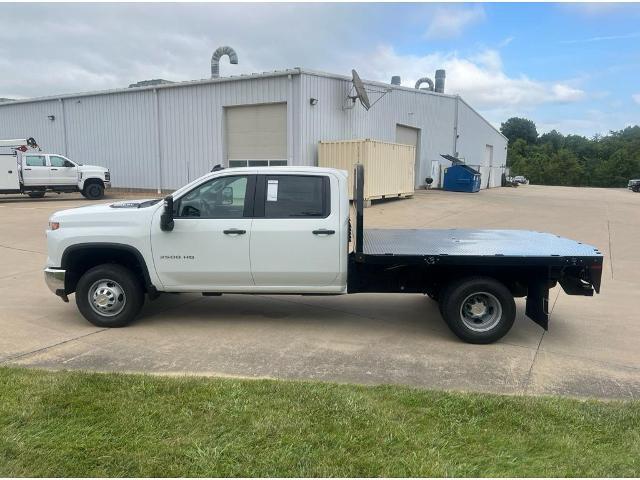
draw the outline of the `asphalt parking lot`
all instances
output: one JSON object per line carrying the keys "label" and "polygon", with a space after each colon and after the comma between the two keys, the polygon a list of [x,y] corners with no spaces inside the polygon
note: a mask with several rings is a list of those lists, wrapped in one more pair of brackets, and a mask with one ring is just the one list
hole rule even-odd
{"label": "asphalt parking lot", "polygon": [[437,304],[423,296],[367,294],[331,297],[166,295],[146,305],[138,322],[125,329],[97,329],[78,314],[73,297],[67,305],[50,293],[41,275],[46,256],[44,231],[49,216],[53,211],[89,204],[79,195],[49,195],[43,199],[0,196],[0,263],[0,365],[18,365],[56,369],[76,369],[320,380],[371,384],[380,383],[405,384],[429,388],[526,394],[556,394],[609,398],[637,398],[640,394],[640,327],[638,303],[640,292],[640,195],[626,190],[523,186],[516,189],[498,188],[472,195],[423,190],[412,199],[378,203],[365,211],[366,226],[428,227],[513,228],[547,231],[595,245],[606,254],[602,294],[592,298],[567,296],[557,288],[552,292],[553,309],[548,333],[524,317],[524,300],[517,299],[518,317],[514,328],[502,341],[488,346],[465,345],[450,333],[439,316]]}

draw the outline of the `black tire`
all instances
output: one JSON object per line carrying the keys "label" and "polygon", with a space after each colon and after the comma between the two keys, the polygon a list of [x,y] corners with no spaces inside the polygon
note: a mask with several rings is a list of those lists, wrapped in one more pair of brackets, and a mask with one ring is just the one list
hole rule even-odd
{"label": "black tire", "polygon": [[[441,296],[440,301],[441,313],[445,321],[454,334],[464,341],[473,344],[486,344],[495,342],[507,334],[512,327],[515,320],[516,310],[513,296],[507,287],[501,283],[489,277],[470,277],[454,282],[447,287]],[[478,305],[478,311],[473,311],[474,305]],[[484,307],[485,313],[481,312]]]}
{"label": "black tire", "polygon": [[[115,328],[129,325],[135,318],[144,304],[144,292],[140,279],[130,270],[120,265],[114,264],[103,264],[92,268],[83,274],[76,287],[76,304],[82,315],[91,323],[99,327]],[[110,300],[113,300],[113,306],[109,308]],[[89,298],[95,298],[98,297],[95,303]],[[102,307],[96,304],[105,303]]]}
{"label": "black tire", "polygon": [[33,191],[27,193],[30,198],[42,198],[44,197],[46,192],[44,191]]}
{"label": "black tire", "polygon": [[98,200],[104,197],[104,188],[102,184],[96,183],[91,183],[85,186],[82,193],[87,199],[94,200]]}

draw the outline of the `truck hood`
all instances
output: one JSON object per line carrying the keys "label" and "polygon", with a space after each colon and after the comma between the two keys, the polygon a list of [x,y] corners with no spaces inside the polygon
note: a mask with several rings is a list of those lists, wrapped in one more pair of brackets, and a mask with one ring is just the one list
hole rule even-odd
{"label": "truck hood", "polygon": [[89,165],[84,164],[82,165],[78,165],[78,170],[81,171],[99,171],[106,172],[109,170],[106,168],[101,166]]}
{"label": "truck hood", "polygon": [[138,219],[140,214],[155,212],[154,206],[158,207],[162,199],[143,199],[141,200],[129,200],[107,203],[84,206],[55,212],[50,218],[51,221],[65,222],[81,222],[94,225],[119,219],[131,218],[134,216]]}

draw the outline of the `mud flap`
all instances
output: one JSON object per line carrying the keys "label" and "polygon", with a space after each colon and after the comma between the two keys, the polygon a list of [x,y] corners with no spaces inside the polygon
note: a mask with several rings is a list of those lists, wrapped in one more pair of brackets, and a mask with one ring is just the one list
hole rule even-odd
{"label": "mud flap", "polygon": [[549,311],[549,290],[547,282],[539,280],[529,283],[528,288],[528,292],[526,304],[526,316],[545,329],[548,330]]}

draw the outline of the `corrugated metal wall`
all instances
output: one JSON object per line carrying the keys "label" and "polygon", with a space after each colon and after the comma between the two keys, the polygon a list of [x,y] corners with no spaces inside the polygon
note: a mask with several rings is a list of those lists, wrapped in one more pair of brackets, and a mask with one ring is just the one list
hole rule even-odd
{"label": "corrugated metal wall", "polygon": [[[432,160],[441,160],[440,153],[453,154],[453,129],[455,98],[434,94],[427,94],[409,89],[392,89],[381,98],[369,111],[365,111],[357,101],[353,109],[343,109],[343,102],[351,90],[351,81],[318,75],[303,73],[301,77],[301,117],[300,122],[303,138],[307,139],[305,146],[301,152],[303,164],[317,164],[317,142],[322,141],[330,141],[368,138],[390,142],[395,142],[397,124],[420,129],[418,150],[419,170],[416,175],[418,185],[424,184],[424,179],[430,175]],[[373,92],[369,94],[371,102],[376,101],[380,94]],[[314,107],[310,103],[310,98],[318,98],[318,103]],[[380,85],[369,85],[370,90],[381,90]]]}
{"label": "corrugated metal wall", "polygon": [[[7,139],[32,137],[52,151],[64,153],[65,147],[62,108],[62,103],[58,100],[20,104],[0,104],[0,138]],[[54,115],[56,119],[52,121],[48,119],[48,115]]]}
{"label": "corrugated metal wall", "polygon": [[[431,165],[434,160],[448,166],[439,154],[454,154],[455,97],[371,84],[371,90],[390,89],[368,112],[357,103],[350,109],[343,106],[352,86],[349,80],[306,71],[302,74],[278,74],[181,85],[166,88],[118,91],[109,93],[12,104],[0,104],[0,138],[17,138],[32,136],[49,152],[62,153],[81,163],[102,165],[111,169],[114,187],[164,189],[176,188],[209,171],[215,164],[225,164],[225,106],[287,102],[287,150],[289,165],[317,165],[317,142],[368,138],[395,143],[397,124],[419,129],[417,186],[423,184],[426,177],[431,176]],[[463,101],[458,100],[458,150],[470,165],[483,163],[486,145],[494,145],[493,165],[506,164],[506,140]],[[370,92],[371,102],[376,101],[381,93]],[[317,105],[311,105],[310,98],[318,99]],[[55,115],[55,121],[48,120],[48,115]]]}
{"label": "corrugated metal wall", "polygon": [[[501,186],[501,176],[506,165],[507,140],[464,101],[460,98],[458,110],[458,139],[457,148],[460,157],[464,159],[467,164],[479,170],[481,174],[481,188]],[[486,155],[486,145],[491,145],[493,149],[492,167]]]}
{"label": "corrugated metal wall", "polygon": [[[174,189],[210,171],[215,164],[225,164],[224,140],[224,108],[228,106],[286,102],[293,93],[293,82],[287,75],[239,81],[189,85],[172,88],[136,90],[24,103],[0,105],[0,138],[18,138],[33,136],[46,152],[61,153],[80,163],[100,165],[111,169],[113,187],[156,189]],[[296,123],[291,120],[289,145],[293,143],[293,136],[298,129]],[[293,152],[289,151],[290,164],[295,164]],[[55,115],[55,121],[48,120],[48,115]]]}
{"label": "corrugated metal wall", "polygon": [[[225,164],[225,121],[224,108],[230,106],[287,102],[292,80],[285,76],[230,82],[223,82],[157,90],[159,96],[162,168],[162,180],[163,188],[176,188],[210,171],[215,164]],[[295,123],[289,129],[289,136],[297,129]]]}
{"label": "corrugated metal wall", "polygon": [[[80,163],[98,165],[109,168],[112,173],[112,184],[117,187],[156,188],[158,163],[154,108],[154,93],[150,90],[107,95],[73,98],[63,100],[67,127],[68,148],[67,156]],[[56,151],[46,140],[36,137],[39,143],[50,152]]]}

